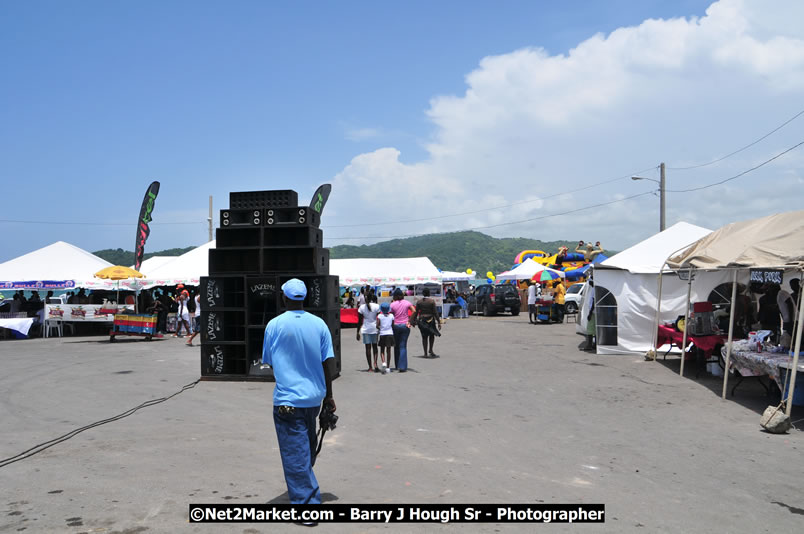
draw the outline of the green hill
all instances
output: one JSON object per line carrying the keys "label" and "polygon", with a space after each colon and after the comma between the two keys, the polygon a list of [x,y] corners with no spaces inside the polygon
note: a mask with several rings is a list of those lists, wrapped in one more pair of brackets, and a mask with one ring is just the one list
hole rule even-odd
{"label": "green hill", "polygon": [[[130,266],[134,264],[134,251],[126,251],[119,248],[117,249],[105,249],[93,252],[93,254],[115,265]],[[168,249],[151,253],[145,253],[142,259],[147,259],[154,256],[178,256],[196,248],[192,246],[185,248],[176,248]]]}
{"label": "green hill", "polygon": [[354,246],[350,245],[341,245],[329,248],[331,257],[335,259],[358,258],[386,258],[427,256],[439,269],[453,271],[464,271],[470,267],[482,277],[488,270],[497,273],[510,269],[517,254],[524,250],[541,250],[552,254],[556,252],[560,246],[567,246],[573,251],[578,241],[545,241],[522,238],[495,238],[476,231],[460,232],[428,235],[387,241],[369,245]]}

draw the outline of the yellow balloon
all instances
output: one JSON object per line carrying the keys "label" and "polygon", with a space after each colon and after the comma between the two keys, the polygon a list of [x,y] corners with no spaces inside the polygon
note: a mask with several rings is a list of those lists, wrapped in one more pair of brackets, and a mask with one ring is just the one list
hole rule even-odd
{"label": "yellow balloon", "polygon": [[487,278],[492,278],[492,280],[494,276],[492,272],[491,271],[487,271]]}
{"label": "yellow balloon", "polygon": [[491,280],[496,280],[496,276],[492,274],[489,278],[493,279]]}
{"label": "yellow balloon", "polygon": [[472,270],[471,268],[468,268],[466,271],[467,274],[471,275],[473,271]]}

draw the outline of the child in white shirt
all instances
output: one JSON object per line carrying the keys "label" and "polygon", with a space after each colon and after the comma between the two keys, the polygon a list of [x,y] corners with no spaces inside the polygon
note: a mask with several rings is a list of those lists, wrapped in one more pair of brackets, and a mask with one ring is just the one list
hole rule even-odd
{"label": "child in white shirt", "polygon": [[[380,313],[377,317],[377,326],[379,330],[379,346],[383,369],[384,373],[390,373],[390,369],[386,362],[390,363],[391,351],[395,344],[392,326],[394,322],[394,315],[391,311],[389,302],[385,302],[380,305]],[[387,352],[387,361],[386,359]]]}

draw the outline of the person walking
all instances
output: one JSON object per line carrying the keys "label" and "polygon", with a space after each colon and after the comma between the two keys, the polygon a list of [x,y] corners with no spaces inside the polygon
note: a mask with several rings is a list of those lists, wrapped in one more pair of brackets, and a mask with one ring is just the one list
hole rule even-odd
{"label": "person walking", "polygon": [[189,298],[189,293],[184,289],[179,295],[177,299],[178,308],[177,311],[177,327],[175,337],[184,337],[181,333],[182,325],[185,328],[187,335],[191,335],[192,331],[190,325],[190,315],[187,305]]}
{"label": "person walking", "polygon": [[200,292],[195,293],[194,301],[193,324],[193,333],[185,344],[189,346],[193,346],[192,342],[195,337],[200,333],[200,317],[201,313],[200,304]]}
{"label": "person walking", "polygon": [[[376,302],[376,297],[373,291],[368,291],[365,297],[366,303],[362,305],[358,308],[358,329],[356,335],[357,341],[360,341],[362,335],[368,367],[367,372],[381,372],[377,366],[378,352],[378,342],[377,317],[380,311],[380,307]],[[373,355],[373,366],[372,363],[372,353]]]}
{"label": "person walking", "polygon": [[430,289],[424,288],[422,292],[423,298],[416,303],[415,310],[415,322],[421,334],[422,340],[423,352],[425,357],[435,358],[439,357],[433,352],[434,340],[435,336],[440,336],[441,324],[440,318],[437,312],[437,307],[435,301],[430,296]]}
{"label": "person walking", "polygon": [[393,300],[390,307],[394,315],[393,331],[395,343],[394,353],[395,367],[399,372],[407,372],[407,343],[410,332],[411,325],[410,320],[410,314],[414,312],[415,308],[409,301],[405,300],[401,288],[396,288],[393,294]]}
{"label": "person walking", "polygon": [[300,279],[292,278],[281,286],[283,301],[287,311],[270,321],[265,329],[262,357],[262,362],[272,368],[275,380],[273,399],[273,417],[289,499],[292,504],[321,504],[321,494],[319,485],[312,468],[315,462],[316,436],[316,419],[323,401],[325,408],[333,412],[337,409],[333,397],[331,374],[327,360],[334,358],[331,333],[323,320],[303,310],[303,302],[308,290]]}
{"label": "person walking", "polygon": [[390,302],[383,302],[380,306],[380,313],[377,318],[377,324],[379,332],[379,342],[380,356],[382,360],[383,372],[390,373],[391,351],[395,344],[393,332],[394,316],[391,312]]}
{"label": "person walking", "polygon": [[527,296],[527,300],[529,319],[529,324],[537,324],[537,308],[536,304],[537,298],[537,287],[535,283],[530,279],[528,282]]}

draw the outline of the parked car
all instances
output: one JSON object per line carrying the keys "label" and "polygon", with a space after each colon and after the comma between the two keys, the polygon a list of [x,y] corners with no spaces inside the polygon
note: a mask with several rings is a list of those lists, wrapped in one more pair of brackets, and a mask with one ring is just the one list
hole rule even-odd
{"label": "parked car", "polygon": [[570,286],[567,290],[565,296],[565,313],[572,314],[578,312],[581,307],[581,293],[586,285],[585,281],[584,283],[577,283]]}
{"label": "parked car", "polygon": [[520,311],[521,302],[519,294],[515,286],[507,284],[502,284],[498,285],[483,285],[477,286],[474,293],[470,294],[467,300],[469,314],[477,313],[481,313],[485,316],[489,316],[501,312],[509,312],[514,316],[518,315]]}

